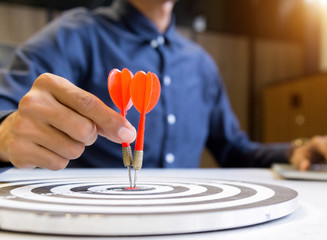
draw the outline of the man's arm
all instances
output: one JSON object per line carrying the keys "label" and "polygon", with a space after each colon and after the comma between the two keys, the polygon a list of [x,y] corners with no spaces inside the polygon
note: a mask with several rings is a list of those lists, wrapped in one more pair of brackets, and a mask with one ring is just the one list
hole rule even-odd
{"label": "man's arm", "polygon": [[94,143],[99,134],[114,142],[130,142],[134,141],[136,134],[135,128],[125,119],[119,114],[105,105],[102,101],[95,96],[77,87],[68,80],[52,74],[44,74],[37,78],[31,89],[21,100],[19,104],[18,110],[9,115],[0,125],[0,157],[2,162],[10,162],[17,167],[29,168],[34,167],[38,167],[56,170],[66,167],[70,159],[78,158],[83,152],[85,147]]}

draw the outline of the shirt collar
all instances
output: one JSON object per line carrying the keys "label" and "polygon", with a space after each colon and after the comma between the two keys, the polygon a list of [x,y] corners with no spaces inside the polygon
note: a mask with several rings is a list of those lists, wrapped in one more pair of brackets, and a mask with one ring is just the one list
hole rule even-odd
{"label": "shirt collar", "polygon": [[160,33],[154,24],[137,9],[131,4],[126,0],[116,0],[112,3],[111,7],[107,7],[99,9],[98,13],[105,15],[114,21],[119,22],[126,28],[134,34],[140,38],[146,41],[150,41],[157,38],[159,36],[163,36],[167,42],[171,42],[175,40],[176,36],[175,37],[176,32],[175,25],[175,17],[172,13],[171,21],[165,33]]}

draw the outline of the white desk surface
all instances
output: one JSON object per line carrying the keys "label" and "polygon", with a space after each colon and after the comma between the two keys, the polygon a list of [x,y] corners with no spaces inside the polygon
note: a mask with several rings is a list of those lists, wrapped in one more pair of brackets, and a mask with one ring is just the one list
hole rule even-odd
{"label": "white desk surface", "polygon": [[[142,237],[141,239],[161,240],[193,240],[219,239],[230,240],[239,239],[290,240],[294,239],[299,240],[310,239],[319,240],[323,240],[327,239],[327,182],[309,181],[294,181],[281,179],[268,169],[175,169],[171,170],[161,169],[144,169],[140,171],[139,180],[144,176],[177,177],[210,178],[225,180],[248,181],[258,183],[265,183],[279,185],[291,188],[295,190],[299,193],[299,208],[292,214],[286,217],[270,222],[253,226],[236,229],[212,232],[161,236],[152,236]],[[15,180],[21,180],[51,177],[52,178],[69,177],[78,173],[78,177],[87,176],[119,176],[126,175],[127,170],[93,169],[86,169],[80,170],[76,169],[53,172],[45,170],[22,170],[12,169],[0,174],[0,182]],[[80,239],[84,240],[95,239],[117,239],[121,240],[130,239],[140,239],[139,237],[71,237],[31,234],[14,233],[10,232],[0,231],[0,239],[11,240],[31,240]]]}

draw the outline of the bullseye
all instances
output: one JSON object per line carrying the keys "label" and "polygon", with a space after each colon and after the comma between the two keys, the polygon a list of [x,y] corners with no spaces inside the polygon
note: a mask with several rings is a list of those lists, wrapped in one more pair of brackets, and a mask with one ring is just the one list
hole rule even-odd
{"label": "bullseye", "polygon": [[139,190],[139,188],[137,187],[128,187],[124,188],[124,190]]}
{"label": "bullseye", "polygon": [[126,192],[130,192],[135,191],[133,192],[144,191],[148,191],[156,189],[152,187],[141,186],[139,187],[123,187],[109,188],[106,190],[113,191],[118,191],[118,192],[122,191]]}

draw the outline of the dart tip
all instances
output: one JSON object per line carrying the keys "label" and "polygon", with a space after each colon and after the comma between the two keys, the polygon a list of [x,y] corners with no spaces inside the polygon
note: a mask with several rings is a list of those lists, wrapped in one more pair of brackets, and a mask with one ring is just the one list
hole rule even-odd
{"label": "dart tip", "polygon": [[129,166],[128,168],[128,172],[129,182],[130,188],[132,188],[132,183],[133,185],[132,181],[131,170]]}
{"label": "dart tip", "polygon": [[134,184],[133,188],[136,188],[137,176],[137,170],[135,170],[134,177]]}

